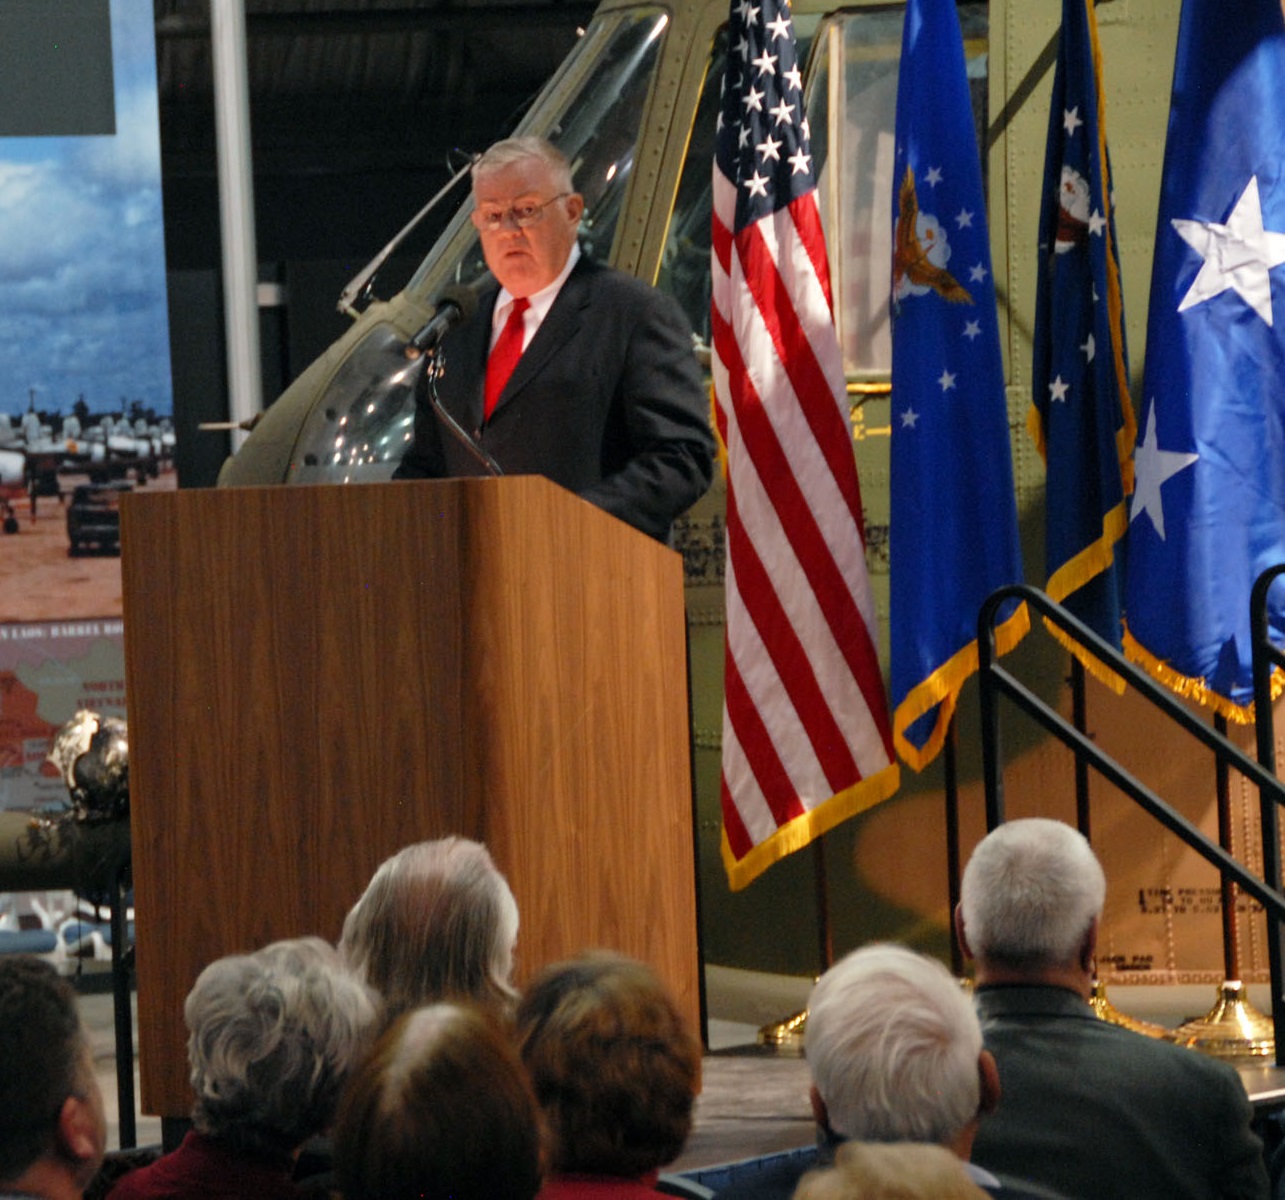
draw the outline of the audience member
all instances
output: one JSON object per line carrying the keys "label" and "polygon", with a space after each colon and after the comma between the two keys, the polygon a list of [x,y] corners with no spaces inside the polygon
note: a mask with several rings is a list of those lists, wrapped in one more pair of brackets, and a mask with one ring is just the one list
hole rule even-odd
{"label": "audience member", "polygon": [[336,1176],[345,1200],[531,1200],[539,1190],[541,1173],[538,1115],[531,1088],[514,1049],[489,1017],[477,1009],[441,1002],[403,1015],[385,1033],[344,1092],[335,1129]]}
{"label": "audience member", "polygon": [[974,1146],[974,1159],[991,1170],[1018,1173],[1073,1196],[1107,1200],[1201,1200],[1267,1197],[1268,1185],[1260,1142],[1250,1129],[1251,1111],[1242,1083],[1232,1066],[1170,1043],[1152,1039],[1098,1019],[1088,1004],[1106,883],[1089,842],[1069,826],[1045,818],[1009,821],[981,841],[965,869],[956,919],[961,943],[976,961],[977,1001],[986,1045],[998,1062],[1005,1103],[982,1121]]}
{"label": "audience member", "polygon": [[519,1002],[516,1021],[521,1050],[547,1127],[549,1175],[540,1200],[598,1200],[603,1197],[654,1197],[657,1172],[680,1153],[691,1127],[693,1102],[700,1084],[701,1050],[664,986],[647,965],[614,954],[594,953],[545,969]]}
{"label": "audience member", "polygon": [[821,977],[809,998],[805,1048],[812,1079],[811,1099],[820,1137],[815,1161],[795,1155],[719,1194],[739,1200],[784,1200],[810,1165],[829,1165],[838,1147],[847,1142],[937,1144],[955,1154],[974,1181],[988,1193],[1014,1199],[1046,1194],[1015,1180],[1002,1180],[968,1162],[979,1119],[1000,1101],[994,1058],[984,1050],[978,1018],[961,985],[940,962],[893,944],[874,944],[848,954]]}
{"label": "audience member", "polygon": [[794,1194],[795,1200],[984,1200],[987,1194],[970,1178],[963,1161],[942,1146],[907,1142],[876,1144],[852,1142],[839,1147],[833,1166],[815,1170],[805,1175]]}
{"label": "audience member", "polygon": [[90,1047],[78,1015],[74,990],[47,963],[25,955],[0,958],[0,1195],[65,1200],[81,1196],[104,1156],[106,1129],[102,1097],[96,1081]]}
{"label": "audience member", "polygon": [[461,837],[452,836],[410,845],[380,864],[362,896],[345,918],[339,949],[349,963],[383,998],[389,1019],[433,1001],[453,999],[475,1003],[497,1014],[508,1015],[517,996],[510,979],[518,930],[518,908],[507,882],[483,845]]}
{"label": "audience member", "polygon": [[122,1177],[110,1194],[113,1200],[209,1200],[254,1197],[258,1200],[290,1199],[302,1194],[292,1179],[293,1155],[306,1140],[330,1126],[343,1083],[373,1037],[379,1007],[366,988],[347,971],[336,952],[320,938],[276,942],[253,954],[224,957],[208,966],[198,978],[185,1003],[191,1081],[195,1094],[194,1127],[176,1151]]}

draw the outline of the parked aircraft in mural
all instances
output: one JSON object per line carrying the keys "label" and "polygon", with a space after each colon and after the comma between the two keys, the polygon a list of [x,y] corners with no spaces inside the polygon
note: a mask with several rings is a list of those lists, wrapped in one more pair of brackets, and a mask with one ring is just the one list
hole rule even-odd
{"label": "parked aircraft in mural", "polygon": [[0,413],[0,526],[6,534],[18,532],[14,503],[25,498],[31,519],[35,519],[41,498],[64,499],[66,493],[79,482],[100,485],[132,477],[141,485],[172,463],[175,441],[172,421],[165,417],[159,421],[106,415],[84,421],[74,413],[61,418],[57,428],[34,411],[27,411],[16,424],[9,415]]}

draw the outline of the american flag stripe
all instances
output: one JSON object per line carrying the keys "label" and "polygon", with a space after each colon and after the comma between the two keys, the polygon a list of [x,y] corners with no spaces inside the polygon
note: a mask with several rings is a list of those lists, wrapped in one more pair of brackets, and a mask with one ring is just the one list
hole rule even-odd
{"label": "american flag stripe", "polygon": [[[823,528],[817,517],[843,510],[843,498],[831,475],[812,464],[789,460],[784,445],[803,445],[798,437],[785,444],[778,438],[763,404],[738,404],[735,425],[744,453],[736,455],[729,507],[729,540],[732,536],[731,511],[734,505],[752,531],[745,539],[751,550],[757,543],[755,554],[789,567],[776,572],[775,586],[765,571],[758,581],[775,602],[779,595],[789,610],[788,630],[815,628],[819,638],[828,632],[834,640],[823,647],[818,666],[823,671],[846,663],[854,688],[881,687],[877,656],[864,613],[874,608],[866,579],[856,595],[844,582],[851,574],[859,542],[846,563],[832,554],[835,528]],[[742,396],[753,387],[743,376],[737,354],[728,369]],[[838,709],[849,712],[854,695],[845,687]],[[770,495],[761,481],[765,478],[775,481],[776,491]]]}
{"label": "american flag stripe", "polygon": [[846,380],[832,316],[830,284],[802,111],[801,83],[787,5],[778,0],[741,1],[732,6],[729,61],[716,151],[711,263],[715,419],[727,451],[727,635],[723,748],[724,857],[732,888],[742,887],[773,861],[895,790],[897,776],[874,634],[874,606],[865,567],[860,496],[847,417]]}
{"label": "american flag stripe", "polygon": [[[802,445],[825,456],[831,476],[839,483],[854,521],[861,522],[861,508],[855,473],[851,469],[851,446],[846,434],[836,440],[834,425],[844,428],[843,418],[835,404],[830,382],[843,371],[837,343],[833,337],[815,344],[809,340],[808,329],[831,319],[829,304],[819,284],[812,259],[797,253],[803,249],[798,230],[793,224],[793,210],[807,205],[798,201],[772,218],[748,227],[734,239],[750,295],[760,299],[756,307],[776,350],[776,362],[789,378],[798,408],[786,409],[790,416],[804,415],[811,428],[811,436]],[[792,226],[785,231],[774,228],[781,221]],[[766,235],[770,231],[776,235],[770,243]],[[795,296],[796,306],[787,302]]]}
{"label": "american flag stripe", "polygon": [[[737,342],[716,309],[715,344],[728,369],[730,394],[741,398],[733,401],[734,421],[746,453],[732,456],[732,490],[764,558],[775,561],[797,560],[778,574],[778,585],[790,596],[801,593],[790,618],[794,628],[809,628],[821,615],[833,635],[835,644],[824,647],[823,663],[842,655],[861,692],[882,699],[882,687],[876,648],[869,632],[874,623],[874,607],[859,540],[851,537],[851,517],[845,514],[846,495],[856,491],[846,425],[827,384],[812,420],[804,421],[803,402],[792,393],[790,405],[765,406],[744,369]],[[848,460],[823,459],[815,435],[826,431]],[[836,708],[851,712],[854,695],[846,688]],[[765,478],[775,481],[775,491],[770,494],[760,481]],[[813,611],[797,611],[799,601],[813,604]],[[725,424],[720,431],[729,445],[731,436]],[[851,483],[845,490],[843,466]],[[773,422],[785,426],[778,432]]]}
{"label": "american flag stripe", "polygon": [[832,793],[839,790],[851,779],[860,777],[859,769],[844,739],[844,735],[813,670],[813,666],[769,574],[758,555],[753,540],[742,525],[733,495],[728,501],[728,532],[730,552],[735,562],[739,597],[747,600],[746,609],[794,710],[802,716],[803,730],[812,745]]}

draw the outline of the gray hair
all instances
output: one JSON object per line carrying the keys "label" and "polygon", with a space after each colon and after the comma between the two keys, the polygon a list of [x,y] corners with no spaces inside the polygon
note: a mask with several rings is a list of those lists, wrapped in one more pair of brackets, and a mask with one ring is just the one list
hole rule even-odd
{"label": "gray hair", "polygon": [[318,937],[276,942],[253,954],[229,956],[215,961],[203,970],[185,1001],[191,1081],[196,1097],[192,1118],[197,1129],[252,1152],[291,1150],[330,1124],[344,1081],[373,1038],[378,1018],[378,1003],[361,982],[348,972],[335,950]]}
{"label": "gray hair", "polygon": [[410,845],[383,862],[346,918],[338,947],[349,963],[383,997],[390,1018],[416,1007],[442,999],[468,999],[500,1012],[508,1012],[517,996],[510,979],[519,921],[517,905],[508,884],[483,844],[453,836]]}
{"label": "gray hair", "polygon": [[941,963],[894,944],[875,944],[853,952],[823,974],[810,995],[804,1048],[815,1087],[826,1106],[831,1129],[843,1137],[876,1142],[907,1141],[950,1144],[977,1115],[981,1101],[979,1063],[983,1043],[978,1016],[961,986]]}
{"label": "gray hair", "polygon": [[471,177],[475,180],[480,176],[520,162],[536,159],[544,163],[551,173],[555,188],[561,192],[574,193],[571,164],[563,152],[544,138],[528,135],[505,139],[495,143],[478,158],[471,170]]}
{"label": "gray hair", "polygon": [[961,909],[968,946],[977,958],[1021,969],[1062,967],[1074,962],[1092,924],[1103,910],[1106,885],[1103,871],[1086,838],[1064,823],[1040,817],[1005,822],[980,842],[967,865],[961,881]]}

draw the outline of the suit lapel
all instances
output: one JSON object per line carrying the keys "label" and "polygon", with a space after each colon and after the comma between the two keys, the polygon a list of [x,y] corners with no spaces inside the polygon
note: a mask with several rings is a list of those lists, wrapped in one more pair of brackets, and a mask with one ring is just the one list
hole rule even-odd
{"label": "suit lapel", "polygon": [[466,429],[476,430],[482,426],[486,364],[489,351],[491,326],[499,285],[488,288],[480,297],[477,313],[473,319],[461,327],[449,346],[444,347],[443,377],[439,383],[439,393],[445,406]]}
{"label": "suit lapel", "polygon": [[593,268],[583,253],[555,298],[553,305],[529,345],[525,349],[499,398],[493,417],[530,382],[538,376],[542,368],[579,330],[590,301],[590,279]]}

